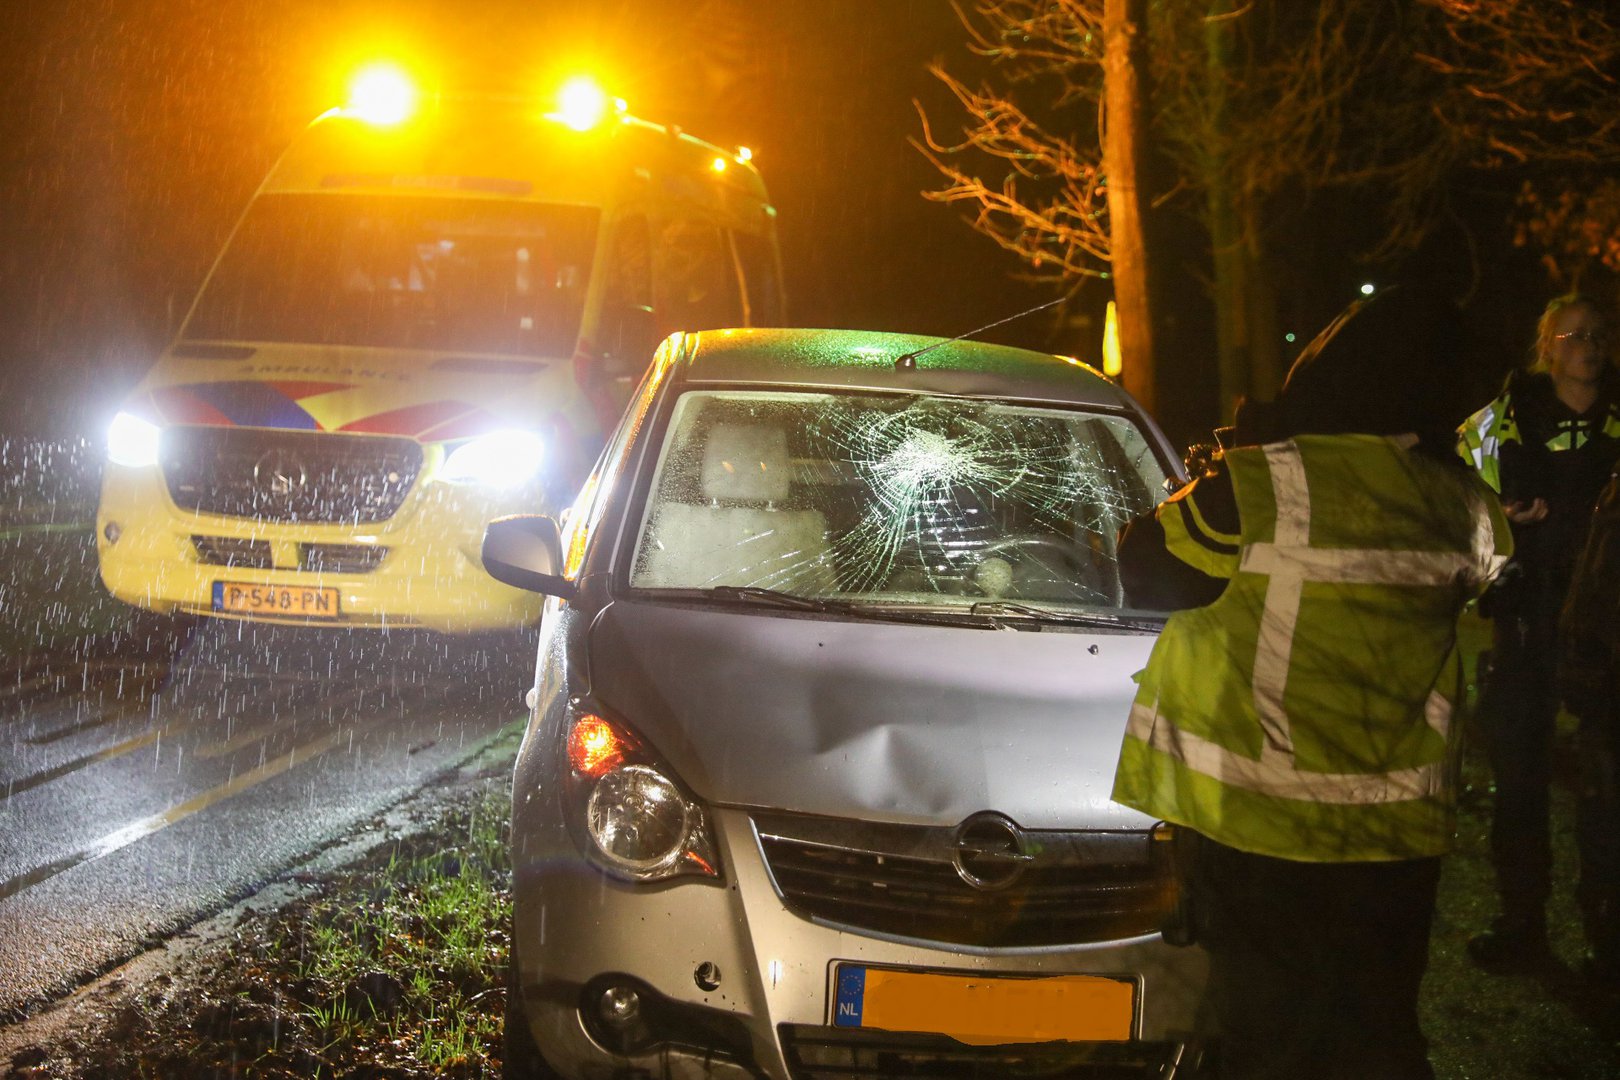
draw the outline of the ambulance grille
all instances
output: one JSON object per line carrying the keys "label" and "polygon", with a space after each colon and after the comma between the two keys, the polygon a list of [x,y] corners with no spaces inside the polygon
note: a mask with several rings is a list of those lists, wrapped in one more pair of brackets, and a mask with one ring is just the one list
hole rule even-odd
{"label": "ambulance grille", "polygon": [[1144,833],[1030,833],[1032,855],[1011,881],[994,889],[971,885],[959,872],[950,850],[951,831],[925,827],[850,823],[849,835],[838,843],[756,818],[762,852],[784,904],[795,913],[852,929],[936,942],[984,947],[1035,947],[1110,941],[1159,932],[1176,912],[1177,890],[1169,857],[1160,857]]}
{"label": "ambulance grille", "polygon": [[299,570],[316,573],[351,574],[371,573],[378,568],[389,552],[387,547],[374,545],[324,543],[304,543],[299,545]]}
{"label": "ambulance grille", "polygon": [[274,565],[272,549],[269,543],[259,540],[193,535],[191,540],[199,562],[209,565],[258,569],[271,569]]}
{"label": "ambulance grille", "polygon": [[183,510],[273,522],[362,524],[386,521],[398,511],[422,467],[422,447],[408,438],[222,427],[176,427],[165,430],[160,447],[160,461],[171,499]]}

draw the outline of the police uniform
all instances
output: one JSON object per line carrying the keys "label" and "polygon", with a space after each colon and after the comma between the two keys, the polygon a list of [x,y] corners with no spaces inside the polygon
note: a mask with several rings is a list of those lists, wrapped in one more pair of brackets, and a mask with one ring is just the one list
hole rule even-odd
{"label": "police uniform", "polygon": [[1559,661],[1557,623],[1597,495],[1620,453],[1620,406],[1607,386],[1594,407],[1579,415],[1558,400],[1550,375],[1520,372],[1513,375],[1500,396],[1469,418],[1459,430],[1459,451],[1506,503],[1545,499],[1549,508],[1545,520],[1514,526],[1515,557],[1481,605],[1493,622],[1493,646],[1480,709],[1495,783],[1491,845],[1502,909],[1493,929],[1469,943],[1474,957],[1487,967],[1532,962],[1546,955],[1545,906],[1552,886],[1549,808],[1553,739],[1559,704],[1553,677]]}

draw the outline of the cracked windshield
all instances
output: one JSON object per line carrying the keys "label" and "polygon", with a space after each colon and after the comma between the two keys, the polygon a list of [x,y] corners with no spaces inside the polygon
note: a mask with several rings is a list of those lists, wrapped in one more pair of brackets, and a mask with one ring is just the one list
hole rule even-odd
{"label": "cracked windshield", "polygon": [[973,401],[846,394],[767,394],[696,392],[681,397],[662,450],[634,559],[631,586],[652,589],[757,587],[811,597],[839,597],[869,602],[964,607],[981,600],[1017,600],[1044,605],[1125,608],[1115,542],[1122,525],[1164,496],[1166,471],[1132,418]]}

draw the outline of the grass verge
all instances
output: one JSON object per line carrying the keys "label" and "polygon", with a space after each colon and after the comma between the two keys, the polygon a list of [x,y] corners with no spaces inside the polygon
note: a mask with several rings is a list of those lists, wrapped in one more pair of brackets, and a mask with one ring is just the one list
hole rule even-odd
{"label": "grass verge", "polygon": [[233,933],[190,956],[179,971],[159,976],[116,1006],[102,1031],[71,1032],[56,1045],[28,1047],[12,1059],[13,1077],[32,1078],[323,1078],[493,1077],[499,1075],[510,901],[506,851],[507,798],[503,786],[488,785],[452,798],[442,819],[425,831],[388,845],[322,881],[314,892],[274,912],[246,913]]}

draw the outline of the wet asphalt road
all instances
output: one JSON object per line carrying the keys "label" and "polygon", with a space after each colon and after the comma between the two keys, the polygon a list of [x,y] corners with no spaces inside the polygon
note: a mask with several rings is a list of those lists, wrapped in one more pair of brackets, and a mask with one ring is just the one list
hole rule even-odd
{"label": "wet asphalt road", "polygon": [[105,659],[65,662],[0,683],[0,1022],[13,1020],[244,895],[463,760],[523,716],[522,693],[532,681],[535,642],[529,633],[450,637],[417,632],[339,631],[207,621],[174,650],[173,662]]}

